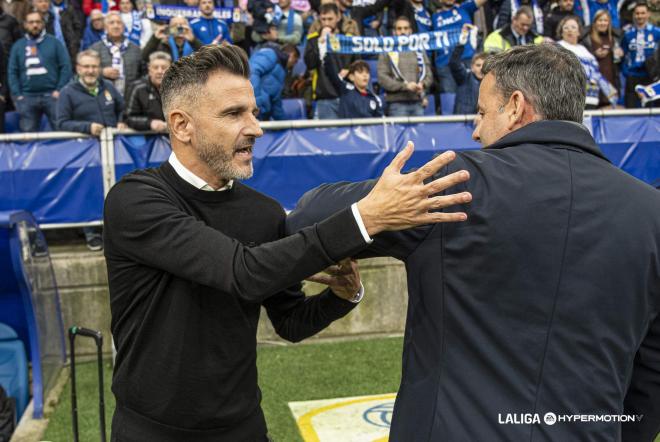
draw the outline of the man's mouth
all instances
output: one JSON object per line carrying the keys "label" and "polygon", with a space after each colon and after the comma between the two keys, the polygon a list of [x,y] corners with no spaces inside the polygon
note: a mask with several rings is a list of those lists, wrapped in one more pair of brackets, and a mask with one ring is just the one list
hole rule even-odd
{"label": "man's mouth", "polygon": [[253,146],[249,145],[251,146],[245,146],[234,150],[234,155],[239,157],[248,159],[251,158],[252,154]]}

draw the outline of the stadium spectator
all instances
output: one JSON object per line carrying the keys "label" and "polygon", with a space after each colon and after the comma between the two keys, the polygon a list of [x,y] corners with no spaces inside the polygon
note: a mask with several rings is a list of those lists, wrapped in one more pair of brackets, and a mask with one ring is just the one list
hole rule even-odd
{"label": "stadium spectator", "polygon": [[646,85],[650,84],[652,80],[647,71],[645,65],[646,60],[652,56],[660,40],[660,28],[656,27],[649,23],[650,12],[647,3],[638,3],[634,8],[633,13],[634,25],[624,33],[621,45],[624,52],[624,58],[622,70],[626,79],[625,92],[625,106],[628,108],[635,108],[640,107],[640,100],[635,90],[635,86],[640,85]]}
{"label": "stadium spectator", "polygon": [[[281,44],[289,44],[298,45],[301,41],[303,33],[303,22],[301,16],[294,11],[291,7],[291,0],[279,0],[279,6],[281,10],[281,16],[277,25],[277,42]],[[257,30],[253,30],[252,35],[252,40],[257,43],[260,43],[265,40]]]}
{"label": "stadium spectator", "polygon": [[101,78],[101,58],[97,52],[91,49],[79,53],[76,62],[76,70],[77,74],[62,91],[57,104],[57,113],[56,128],[60,130],[87,133],[98,137],[104,128],[109,127],[125,128],[122,118],[124,100],[119,92],[110,81]]}
{"label": "stadium spectator", "polygon": [[368,63],[362,60],[358,60],[351,63],[345,73],[338,71],[335,63],[328,59],[327,53],[325,57],[322,61],[326,74],[340,95],[338,113],[338,118],[344,119],[351,118],[365,118],[382,117],[384,114],[381,98],[370,89],[370,69]]}
{"label": "stadium spectator", "polygon": [[87,24],[84,32],[81,44],[81,50],[89,49],[93,44],[101,40],[105,31],[105,26],[103,13],[100,10],[96,9],[91,11],[91,12],[87,18]]}
{"label": "stadium spectator", "polygon": [[153,130],[154,131],[164,131],[167,127],[162,109],[161,99],[159,90],[164,74],[171,65],[171,57],[168,53],[162,52],[154,52],[149,56],[148,73],[147,77],[136,83],[127,102],[128,103],[125,114],[128,126],[136,130],[143,131]]}
{"label": "stadium spectator", "polygon": [[320,35],[321,30],[325,26],[322,22],[320,18],[321,11],[326,4],[335,5],[339,17],[339,21],[336,25],[337,33],[344,35],[356,36],[360,35],[360,28],[358,22],[346,14],[342,14],[337,2],[336,4],[334,0],[322,0],[321,4],[318,9],[319,11],[319,18],[312,23],[309,28],[307,38],[308,40],[315,35]]}
{"label": "stadium spectator", "polygon": [[275,42],[267,42],[254,51],[249,60],[250,72],[250,81],[252,85],[257,105],[260,111],[259,116],[260,120],[282,120],[286,119],[282,106],[282,93],[285,88],[286,73],[291,70],[301,56],[296,46],[290,44],[282,47]]}
{"label": "stadium spectator", "polygon": [[144,47],[151,36],[152,32],[150,19],[144,18],[143,12],[138,10],[135,3],[135,0],[119,0],[119,10],[121,14],[121,18],[125,27],[125,33],[129,40],[140,47]]}
{"label": "stadium spectator", "polygon": [[578,14],[582,19],[585,24],[589,25],[594,23],[595,15],[598,11],[605,10],[609,12],[613,28],[617,29],[621,29],[622,27],[619,14],[619,7],[622,0],[580,0],[577,4],[576,10]]}
{"label": "stadium spectator", "polygon": [[124,24],[118,11],[110,11],[105,18],[105,28],[106,32],[102,40],[92,45],[90,48],[100,54],[101,62],[102,76],[106,79],[112,82],[114,87],[124,96],[128,93],[131,86],[141,75],[142,69],[142,61],[140,48],[126,37]]}
{"label": "stadium spectator", "polygon": [[499,28],[508,24],[512,21],[511,19],[521,7],[525,6],[531,9],[532,13],[532,20],[531,29],[538,34],[543,35],[544,33],[544,16],[543,12],[550,0],[502,0],[502,1],[495,23],[496,27]]}
{"label": "stadium spectator", "polygon": [[[377,68],[379,85],[384,89],[388,116],[422,116],[424,112],[423,103],[425,94],[432,85],[433,77],[429,60],[426,54],[422,51],[416,52],[407,51],[384,53],[379,55]],[[412,34],[412,24],[408,16],[401,16],[394,22],[394,36],[408,35]]]}
{"label": "stadium spectator", "polygon": [[196,38],[200,40],[204,45],[209,44],[220,44],[224,42],[232,42],[230,31],[228,24],[223,20],[218,19],[214,17],[214,0],[199,0],[199,6],[200,16],[190,21],[190,26]]}
{"label": "stadium spectator", "polygon": [[82,37],[84,28],[84,16],[75,0],[59,0],[59,2],[48,0],[32,0],[35,10],[41,13],[44,19],[46,32],[54,36],[65,45],[69,53],[70,59],[73,60],[79,49],[79,43]]}
{"label": "stadium spectator", "polygon": [[4,11],[0,4],[0,43],[2,46],[2,75],[0,78],[0,87],[2,87],[4,94],[0,96],[0,100],[5,100],[0,104],[3,109],[3,116],[5,110],[10,110],[11,107],[7,73],[8,69],[10,51],[14,43],[23,36],[23,31],[21,26],[18,22],[16,18]]}
{"label": "stadium spectator", "polygon": [[650,13],[650,17],[649,22],[655,26],[660,27],[660,0],[649,0],[648,3]]}
{"label": "stadium spectator", "polygon": [[183,56],[189,55],[203,46],[202,42],[194,36],[186,18],[179,16],[175,16],[170,19],[169,25],[165,26],[161,25],[157,27],[149,41],[142,51],[142,57],[144,62],[148,62],[150,54],[157,51],[162,51],[170,54],[173,60],[176,61]]}
{"label": "stadium spectator", "polygon": [[[600,9],[594,16],[594,22],[587,30],[581,42],[596,58],[598,62],[599,69],[604,78],[608,80],[616,89],[620,93],[620,80],[618,64],[623,57],[623,52],[617,40],[619,39],[618,31],[612,28],[609,12],[604,9]],[[601,92],[599,99],[599,107],[607,106],[610,102]]]}
{"label": "stadium spectator", "polygon": [[[333,37],[340,32],[342,19],[337,6],[331,3],[321,4],[319,21],[323,26],[321,33],[309,33],[305,49],[304,59],[307,69],[312,70],[312,83],[316,86],[313,93],[316,104],[315,119],[329,119],[338,118],[339,112],[339,91],[334,87],[335,82],[329,79],[323,66],[324,63],[332,63],[335,70],[339,73],[359,57],[354,55],[344,54],[325,54],[326,49],[326,40]],[[323,64],[321,58],[325,58]]]}
{"label": "stadium spectator", "polygon": [[[0,0],[0,5],[5,13],[15,18],[19,24],[24,24],[26,15],[33,10],[32,0]],[[11,48],[5,48],[8,52]]]}
{"label": "stadium spectator", "polygon": [[52,127],[55,127],[55,103],[59,95],[59,91],[67,84],[71,77],[71,68],[69,56],[65,47],[57,38],[46,33],[44,20],[41,14],[35,11],[26,16],[25,25],[26,35],[15,43],[12,47],[9,62],[8,82],[14,104],[20,116],[20,127],[23,132],[35,132],[39,130],[42,115],[46,115]]}
{"label": "stadium spectator", "polygon": [[0,133],[5,133],[5,112],[7,108],[7,102],[8,92],[6,78],[7,80],[7,58],[5,55],[3,46],[0,43]]}
{"label": "stadium spectator", "polygon": [[527,44],[541,44],[544,40],[543,36],[539,35],[532,30],[533,15],[531,8],[522,5],[514,14],[512,22],[494,31],[488,36],[484,42],[484,51],[489,52],[496,53],[508,50],[512,47]]}
{"label": "stadium spectator", "polygon": [[580,61],[585,72],[586,82],[586,109],[594,109],[598,108],[599,102],[599,97],[601,93],[605,96],[610,105],[614,106],[618,97],[618,93],[614,85],[604,78],[599,70],[598,63],[594,55],[584,46],[578,43],[579,38],[582,33],[582,29],[578,18],[569,16],[563,19],[559,24],[560,38],[558,44],[575,54]]}
{"label": "stadium spectator", "polygon": [[[472,15],[488,0],[466,0],[458,6],[455,0],[440,0],[440,5],[438,9],[432,16],[433,30],[438,31],[444,31],[450,33],[460,33],[464,24],[472,24]],[[439,81],[439,92],[452,93],[456,92],[456,84],[448,65],[451,53],[451,48],[444,48],[436,52],[435,66]],[[476,33],[477,29],[473,28],[472,35],[464,49],[462,59],[464,63],[469,63],[473,56],[477,47],[476,40]]]}
{"label": "stadium spectator", "polygon": [[389,22],[391,23],[393,32],[397,17],[406,16],[411,23],[412,33],[423,33],[432,31],[433,27],[431,17],[431,13],[426,6],[424,0],[392,0],[388,6]]}
{"label": "stadium spectator", "polygon": [[461,61],[462,51],[465,45],[457,45],[450,61],[450,68],[457,84],[457,89],[453,113],[459,115],[471,115],[476,113],[480,85],[483,78],[482,69],[485,60],[489,54],[484,52],[475,54],[472,59],[470,68],[468,68]]}
{"label": "stadium spectator", "polygon": [[575,0],[559,0],[556,4],[545,17],[543,35],[550,38],[555,39],[557,34],[557,29],[560,21],[565,17],[575,15],[574,7],[575,3]]}

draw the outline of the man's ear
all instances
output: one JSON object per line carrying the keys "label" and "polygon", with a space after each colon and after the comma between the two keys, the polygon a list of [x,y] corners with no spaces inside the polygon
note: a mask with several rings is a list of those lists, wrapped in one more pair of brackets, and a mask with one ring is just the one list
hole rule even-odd
{"label": "man's ear", "polygon": [[531,103],[526,99],[521,91],[516,90],[510,97],[508,102],[505,107],[508,117],[507,130],[514,130],[531,122],[534,121],[534,112]]}
{"label": "man's ear", "polygon": [[171,135],[184,144],[188,144],[191,142],[192,134],[194,130],[194,124],[190,115],[186,111],[179,109],[173,109],[167,114],[168,125]]}

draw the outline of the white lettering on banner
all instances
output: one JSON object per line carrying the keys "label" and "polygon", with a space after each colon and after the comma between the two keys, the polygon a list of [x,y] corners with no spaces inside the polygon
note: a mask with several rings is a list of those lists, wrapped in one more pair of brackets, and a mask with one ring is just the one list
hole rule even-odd
{"label": "white lettering on banner", "polygon": [[402,52],[402,47],[407,45],[409,43],[409,39],[408,36],[402,35],[404,36],[399,36],[398,41],[398,47],[397,51],[400,52]]}
{"label": "white lettering on banner", "polygon": [[[556,424],[567,423],[613,422],[641,422],[643,415],[586,414],[576,414],[572,415],[564,414],[556,414],[548,411],[543,417],[543,421],[546,425],[551,426]],[[540,415],[536,413],[498,413],[498,424],[503,425],[523,425],[540,424],[541,420]]]}
{"label": "white lettering on banner", "polygon": [[383,40],[383,44],[385,52],[392,52],[394,49],[395,40],[391,37],[384,37]]}

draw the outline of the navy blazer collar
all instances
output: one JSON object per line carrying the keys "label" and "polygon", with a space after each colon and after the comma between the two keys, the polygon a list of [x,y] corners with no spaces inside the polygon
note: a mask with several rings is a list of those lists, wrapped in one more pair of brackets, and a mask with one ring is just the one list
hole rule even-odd
{"label": "navy blazer collar", "polygon": [[581,124],[569,121],[553,120],[544,120],[531,123],[517,130],[506,135],[491,145],[486,147],[488,149],[499,149],[524,144],[546,144],[570,146],[576,148],[604,159],[609,162],[596,143],[589,131]]}

